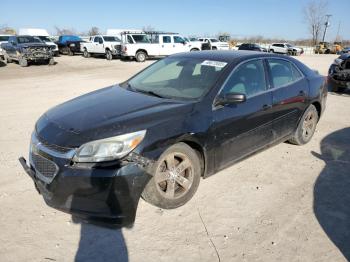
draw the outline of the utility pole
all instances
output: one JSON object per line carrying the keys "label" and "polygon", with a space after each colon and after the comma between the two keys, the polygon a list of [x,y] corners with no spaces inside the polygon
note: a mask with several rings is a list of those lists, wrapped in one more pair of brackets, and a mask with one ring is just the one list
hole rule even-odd
{"label": "utility pole", "polygon": [[340,29],[341,21],[339,21],[337,33],[336,37],[336,41],[339,42],[340,42],[340,37],[339,32],[340,34]]}
{"label": "utility pole", "polygon": [[327,29],[330,25],[329,20],[329,18],[333,15],[327,14],[326,17],[325,27],[323,37],[322,43],[323,42],[325,41],[325,37]]}

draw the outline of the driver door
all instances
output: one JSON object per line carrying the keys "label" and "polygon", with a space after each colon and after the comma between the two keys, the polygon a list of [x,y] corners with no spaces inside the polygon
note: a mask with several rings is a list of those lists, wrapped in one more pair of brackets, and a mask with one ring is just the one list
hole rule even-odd
{"label": "driver door", "polygon": [[213,107],[213,119],[212,132],[215,142],[215,161],[216,169],[221,169],[266,145],[272,142],[272,122],[273,118],[272,109],[272,92],[268,90],[265,64],[262,59],[256,59],[244,63],[235,68],[226,81],[222,90],[217,96],[223,97],[227,94],[232,93],[240,93],[246,95],[246,101],[239,103]]}

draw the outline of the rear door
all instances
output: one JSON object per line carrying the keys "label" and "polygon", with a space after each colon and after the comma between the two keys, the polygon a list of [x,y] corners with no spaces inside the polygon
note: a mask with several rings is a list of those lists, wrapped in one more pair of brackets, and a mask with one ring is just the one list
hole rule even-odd
{"label": "rear door", "polygon": [[307,105],[307,101],[306,101],[309,92],[308,81],[299,69],[291,62],[287,60],[279,58],[267,59],[273,98],[273,110],[274,114],[273,129],[275,137],[280,138],[287,136],[292,133],[295,129],[299,120]]}
{"label": "rear door", "polygon": [[262,59],[254,59],[240,65],[234,70],[226,81],[222,90],[219,95],[221,96],[230,93],[242,93],[246,95],[246,101],[238,104],[216,107],[213,108],[213,116],[214,122],[212,126],[212,130],[216,148],[215,159],[217,169],[223,168],[235,160],[239,159],[271,142],[272,134],[272,121],[273,117],[271,109],[272,107],[272,93],[268,88],[264,63]]}

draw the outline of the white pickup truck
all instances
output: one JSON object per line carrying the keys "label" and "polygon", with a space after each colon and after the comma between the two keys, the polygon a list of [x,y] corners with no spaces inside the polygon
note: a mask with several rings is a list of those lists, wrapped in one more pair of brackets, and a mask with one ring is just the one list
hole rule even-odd
{"label": "white pickup truck", "polygon": [[88,42],[85,42],[81,43],[81,53],[82,51],[84,57],[88,58],[92,55],[105,55],[105,56],[107,60],[112,60],[114,55],[115,56],[120,55],[121,42],[119,38],[117,36],[101,35],[97,35],[95,36],[91,36]]}
{"label": "white pickup truck", "polygon": [[135,58],[139,62],[144,62],[147,58],[152,57],[162,57],[177,53],[190,51],[193,47],[181,36],[177,34],[171,33],[152,33],[154,34],[125,32],[122,35],[122,40],[121,57],[125,59],[126,58]]}
{"label": "white pickup truck", "polygon": [[229,50],[229,44],[226,42],[222,42],[215,38],[198,38],[199,41],[203,43],[207,43],[210,44],[211,49],[214,50]]}

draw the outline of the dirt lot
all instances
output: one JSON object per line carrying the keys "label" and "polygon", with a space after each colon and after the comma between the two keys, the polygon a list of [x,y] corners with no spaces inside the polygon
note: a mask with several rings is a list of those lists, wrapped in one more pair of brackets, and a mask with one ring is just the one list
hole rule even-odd
{"label": "dirt lot", "polygon": [[[96,58],[86,59],[79,56],[71,57],[58,57],[56,66],[31,66],[23,69],[16,64],[0,67],[0,215],[0,261],[79,261],[315,261],[345,261],[350,259],[350,137],[350,95],[329,94],[326,111],[318,126],[315,136],[309,144],[299,147],[284,143],[265,151],[222,171],[214,176],[202,181],[194,199],[184,206],[175,210],[160,210],[141,200],[139,206],[135,226],[131,229],[114,230],[73,222],[71,216],[47,207],[16,159],[23,154],[27,158],[29,139],[36,120],[47,109],[66,100],[102,87],[124,80],[150,63],[122,62],[118,60],[108,61]],[[325,75],[334,55],[316,55],[297,58]]]}

